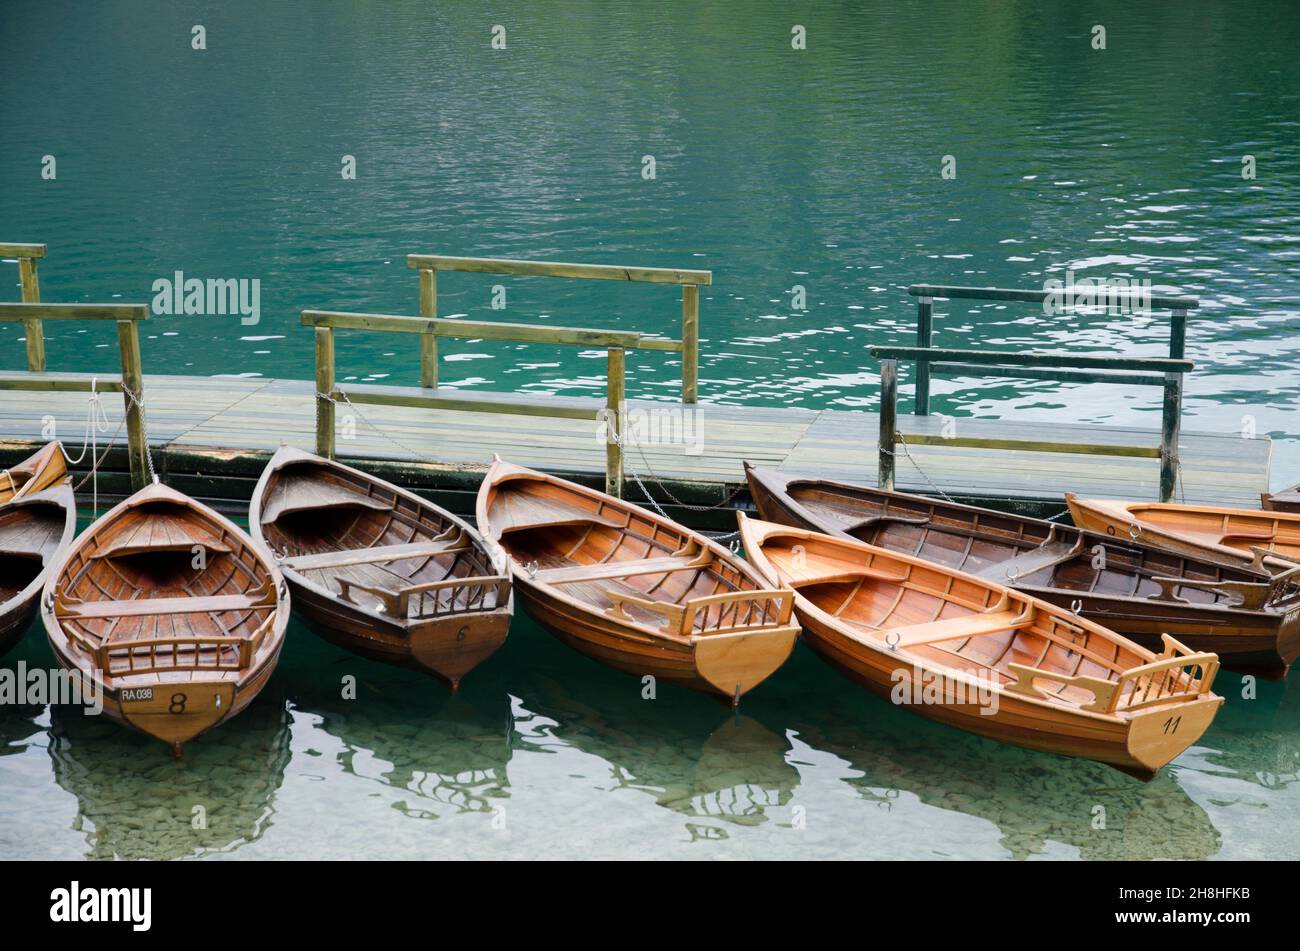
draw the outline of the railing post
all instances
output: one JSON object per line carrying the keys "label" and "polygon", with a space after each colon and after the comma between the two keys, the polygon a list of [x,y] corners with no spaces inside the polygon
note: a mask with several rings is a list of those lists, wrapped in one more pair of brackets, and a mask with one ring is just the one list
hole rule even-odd
{"label": "railing post", "polygon": [[148,485],[148,451],[143,410],[143,391],[141,358],[137,328],[135,320],[118,320],[117,325],[121,362],[124,409],[127,425],[128,459],[133,489],[138,490]]}
{"label": "railing post", "polygon": [[[928,349],[932,343],[933,298],[922,296],[917,298],[917,347]],[[915,385],[915,415],[929,415],[930,368],[928,362],[918,361],[915,370],[916,374]]]}
{"label": "railing post", "polygon": [[[31,372],[45,373],[46,363],[42,321],[38,318],[29,318],[24,320],[28,369]],[[37,303],[40,299],[37,259],[30,257],[20,257],[18,261],[21,287],[21,300],[25,303]]]}
{"label": "railing post", "polygon": [[1183,359],[1185,351],[1185,342],[1186,324],[1188,313],[1186,309],[1177,308],[1172,310],[1171,316],[1170,339],[1170,348],[1169,355],[1171,359]]}
{"label": "railing post", "polygon": [[[423,333],[420,339],[420,386],[427,388],[436,388],[438,384],[438,349],[437,338],[431,333]],[[436,320],[437,312],[436,270],[424,268],[419,270],[420,288],[420,317]]]}
{"label": "railing post", "polygon": [[317,327],[315,333],[316,355],[316,438],[317,454],[326,458],[335,458],[335,404],[328,397],[333,397],[335,378],[334,333],[331,327]]}
{"label": "railing post", "polygon": [[682,286],[683,295],[682,326],[682,402],[692,404],[698,402],[699,286],[694,284],[686,284]]}
{"label": "railing post", "polygon": [[606,426],[606,493],[618,498],[622,498],[623,484],[623,451],[621,442],[623,435],[625,380],[625,349],[612,347],[608,351]]}
{"label": "railing post", "polygon": [[1160,502],[1172,502],[1176,488],[1179,464],[1178,451],[1183,380],[1181,373],[1170,372],[1165,374],[1160,453]]}
{"label": "railing post", "polygon": [[881,360],[881,374],[880,389],[881,393],[878,476],[878,487],[887,491],[893,491],[895,479],[896,408],[897,398],[897,361],[893,359]]}

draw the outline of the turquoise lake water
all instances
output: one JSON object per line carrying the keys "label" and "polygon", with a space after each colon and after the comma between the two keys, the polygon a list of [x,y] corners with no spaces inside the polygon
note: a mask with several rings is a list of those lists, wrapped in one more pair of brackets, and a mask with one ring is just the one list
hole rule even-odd
{"label": "turquoise lake water", "polygon": [[[10,0],[0,51],[0,111],[0,240],[48,243],[40,277],[45,300],[150,302],[154,280],[173,276],[259,280],[261,315],[253,327],[232,316],[155,316],[143,331],[145,372],[309,377],[313,350],[297,316],[304,307],[415,314],[418,282],[403,260],[413,252],[710,268],[715,282],[702,293],[701,398],[738,404],[873,408],[879,379],[868,345],[911,340],[915,310],[906,285],[921,282],[1037,287],[1053,276],[1149,279],[1156,290],[1196,294],[1203,306],[1189,326],[1185,429],[1273,435],[1275,485],[1300,479],[1300,8],[1284,3],[861,3],[453,4],[355,2],[97,5]],[[245,715],[194,744],[177,764],[158,745],[70,710],[0,707],[0,856],[484,856],[1241,857],[1293,855],[1300,844],[1300,714],[1291,684],[1261,684],[1257,700],[1243,700],[1237,676],[1220,677],[1227,705],[1201,743],[1146,786],[1098,765],[1019,751],[942,728],[868,697],[802,650],[732,716],[705,698],[670,690],[645,703],[636,682],[570,653],[521,616],[506,647],[451,698],[422,677],[357,660],[295,627],[272,685]],[[677,292],[667,287],[449,274],[438,281],[441,314],[677,334]],[[1162,356],[1168,329],[1162,318],[1091,314],[1047,318],[1029,306],[940,304],[937,343]],[[1158,392],[1105,386],[959,378],[935,382],[934,409],[952,414],[1157,426]],[[603,387],[604,361],[575,349],[458,340],[442,343],[444,385],[583,394]],[[339,339],[340,376],[416,383],[417,356],[405,340],[363,334]],[[111,371],[117,358],[111,330],[46,324],[50,369]],[[665,353],[639,353],[628,362],[632,395],[673,399],[681,369]],[[23,367],[21,326],[0,326],[0,368]],[[2,662],[51,663],[39,629]],[[16,267],[0,263],[1,299],[18,299]],[[338,698],[345,672],[364,685],[356,702]],[[209,809],[208,830],[189,827],[194,804]],[[791,50],[792,25],[807,27],[807,50]],[[190,49],[192,25],[206,27],[207,50]],[[496,283],[507,288],[505,312],[490,308]],[[340,177],[342,156],[356,157],[356,180]],[[506,27],[507,49],[490,48],[495,24]],[[793,286],[807,288],[807,310],[792,308]],[[57,178],[41,179],[43,156],[55,156]],[[1090,45],[1096,24],[1106,26],[1106,50]]]}

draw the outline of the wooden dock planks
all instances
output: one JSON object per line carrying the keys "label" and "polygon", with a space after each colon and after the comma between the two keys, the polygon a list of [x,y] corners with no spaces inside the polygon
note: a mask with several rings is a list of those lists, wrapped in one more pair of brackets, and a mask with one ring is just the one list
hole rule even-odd
{"label": "wooden dock planks", "polygon": [[[672,494],[691,502],[721,501],[743,482],[742,459],[782,470],[875,485],[878,419],[872,412],[736,406],[629,400],[629,427],[637,443],[626,444],[626,465],[663,501],[647,470],[666,483]],[[336,406],[338,456],[345,461],[421,462],[431,485],[442,481],[468,491],[497,452],[517,463],[560,474],[594,478],[604,474],[606,444],[592,420],[393,406]],[[264,462],[283,442],[311,450],[315,444],[315,403],[313,382],[234,377],[148,376],[143,380],[149,437],[160,472],[230,481],[232,500],[249,491]],[[925,445],[908,450],[930,480],[952,497],[1059,506],[1066,489],[1091,496],[1156,499],[1160,471],[1157,459]],[[1268,490],[1269,440],[1185,431],[1181,437],[1182,493],[1187,502],[1258,508],[1260,493]],[[55,419],[57,434],[75,457],[86,427],[86,393],[51,391],[0,391],[0,458],[10,464],[49,438],[46,416]],[[1159,430],[1036,421],[957,418],[957,431],[966,436],[1157,446]],[[906,491],[935,492],[905,455],[897,461],[898,488]],[[900,416],[902,432],[941,434],[944,418]],[[103,398],[110,431],[100,437],[101,448],[121,423],[122,399],[117,393]],[[597,401],[537,394],[533,402],[577,406]],[[469,402],[501,398],[500,394],[442,389]],[[634,478],[627,476],[629,495],[640,496]],[[675,438],[671,444],[655,441],[655,431]],[[410,452],[375,431],[369,419]],[[124,427],[116,445],[125,447]]]}

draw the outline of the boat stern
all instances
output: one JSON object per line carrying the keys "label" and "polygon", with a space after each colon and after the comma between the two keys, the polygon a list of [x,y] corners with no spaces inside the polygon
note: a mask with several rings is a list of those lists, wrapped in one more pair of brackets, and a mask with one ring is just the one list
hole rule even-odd
{"label": "boat stern", "polygon": [[508,605],[493,611],[471,612],[424,622],[413,622],[409,630],[410,657],[418,667],[445,681],[455,691],[463,677],[492,655],[506,641],[512,613]]}
{"label": "boat stern", "polygon": [[117,698],[123,720],[132,727],[177,749],[231,716],[236,700],[236,685],[232,680],[219,681],[194,681],[119,689]]}
{"label": "boat stern", "polygon": [[1126,748],[1130,764],[1115,764],[1125,771],[1144,779],[1148,779],[1192,745],[1205,733],[1224,701],[1222,697],[1207,693],[1197,699],[1145,710],[1130,719]]}
{"label": "boat stern", "polygon": [[694,658],[698,675],[712,687],[736,704],[741,696],[765,680],[781,666],[790,655],[799,632],[797,625],[784,626],[729,633],[720,633],[697,636],[694,643]]}

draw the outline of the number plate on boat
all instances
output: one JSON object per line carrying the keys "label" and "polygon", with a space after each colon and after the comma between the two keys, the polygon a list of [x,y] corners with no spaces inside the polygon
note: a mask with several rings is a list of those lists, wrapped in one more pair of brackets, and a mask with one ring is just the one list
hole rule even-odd
{"label": "number plate on boat", "polygon": [[135,689],[123,689],[121,699],[123,703],[152,701],[154,696],[153,688],[137,688]]}

